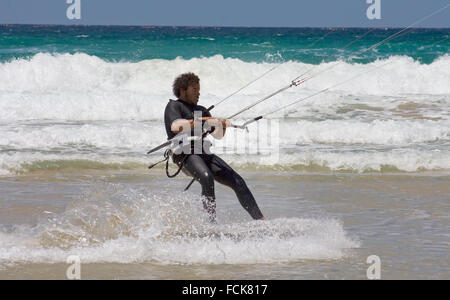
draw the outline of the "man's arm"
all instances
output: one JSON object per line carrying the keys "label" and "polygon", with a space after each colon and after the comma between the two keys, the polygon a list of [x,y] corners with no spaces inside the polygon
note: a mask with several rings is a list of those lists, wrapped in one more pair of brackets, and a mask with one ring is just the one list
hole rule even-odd
{"label": "man's arm", "polygon": [[231,126],[231,122],[228,120],[211,117],[203,117],[197,120],[181,119],[175,120],[171,125],[171,131],[176,134],[183,132],[190,132],[194,127],[201,126],[203,121],[207,121],[208,124],[215,127],[215,130],[211,133],[214,138],[219,139],[223,138],[225,134],[227,127]]}
{"label": "man's arm", "polygon": [[173,121],[171,125],[171,131],[176,134],[183,132],[190,132],[193,127],[194,129],[194,120],[182,119],[178,119],[174,121]]}
{"label": "man's arm", "polygon": [[201,124],[201,122],[195,122],[191,119],[185,119],[186,116],[182,114],[182,109],[181,104],[176,101],[171,100],[166,107],[165,114],[165,119],[166,129],[171,131],[174,134],[185,132],[190,132],[191,129]]}
{"label": "man's arm", "polygon": [[222,139],[224,136],[226,132],[226,128],[231,126],[232,125],[230,121],[225,119],[214,118],[210,118],[208,121],[208,124],[215,127],[215,130],[211,133],[214,138],[218,139]]}

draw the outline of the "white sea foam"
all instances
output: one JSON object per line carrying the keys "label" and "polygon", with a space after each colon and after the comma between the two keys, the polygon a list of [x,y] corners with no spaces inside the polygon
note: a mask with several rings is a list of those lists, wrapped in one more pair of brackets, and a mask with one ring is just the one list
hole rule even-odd
{"label": "white sea foam", "polygon": [[99,186],[82,200],[70,204],[66,211],[34,226],[17,226],[8,232],[0,231],[0,265],[19,263],[65,263],[68,255],[78,255],[83,263],[115,262],[120,263],[134,263],[149,262],[163,264],[249,264],[297,261],[303,259],[338,259],[346,256],[346,250],[359,247],[359,243],[349,238],[339,221],[332,219],[283,218],[264,221],[254,221],[229,224],[222,223],[210,225],[196,195],[174,193],[157,193],[153,191],[140,192],[124,189],[119,186]]}
{"label": "white sea foam", "polygon": [[[360,150],[348,149],[328,149],[305,148],[289,152],[283,152],[279,155],[267,154],[250,154],[246,155],[238,154],[233,155],[216,152],[229,164],[239,169],[243,168],[250,169],[296,170],[315,171],[323,169],[331,171],[374,172],[399,171],[405,172],[432,171],[450,171],[450,151],[437,149],[433,150],[401,148],[381,151],[366,149]],[[0,175],[9,176],[31,171],[72,170],[95,170],[102,169],[106,170],[131,169],[137,169],[145,170],[146,166],[161,159],[161,156],[149,156],[133,154],[125,155],[94,153],[86,154],[80,153],[56,154],[36,152],[26,153],[0,153]]]}
{"label": "white sea foam", "polygon": [[368,144],[391,145],[408,145],[416,143],[422,143],[444,141],[450,141],[450,121],[442,121],[420,120],[416,121],[408,120],[375,120],[370,122],[366,122],[346,120],[327,120],[319,122],[299,121],[289,124],[282,125],[280,130],[290,133],[285,135],[285,143],[306,144],[315,143],[330,144],[334,143],[349,144]]}
{"label": "white sea foam", "polygon": [[[450,141],[450,121],[442,121],[420,120],[416,121],[406,120],[394,120],[363,122],[344,120],[329,120],[317,122],[306,121],[284,122],[278,125],[272,134],[269,130],[270,121],[264,124],[264,120],[260,123],[249,126],[249,132],[231,129],[223,139],[219,140],[212,139],[217,149],[230,145],[235,146],[236,150],[240,150],[248,145],[242,141],[248,140],[248,144],[253,144],[266,137],[266,131],[276,139],[281,148],[304,144],[333,144],[337,143],[350,145],[354,144],[371,145],[408,145],[420,143],[433,143]],[[121,151],[142,152],[147,148],[155,147],[166,139],[166,133],[163,124],[156,122],[147,123],[137,122],[101,122],[103,123],[59,124],[49,124],[7,125],[0,127],[0,148],[46,150],[56,149],[74,150],[85,149],[89,147],[96,150],[101,149],[108,151]]]}
{"label": "white sea foam", "polygon": [[[303,121],[282,122],[278,127],[278,131],[267,135],[264,122],[250,126],[248,132],[231,128],[223,140],[210,139],[213,143],[213,152],[221,155],[228,154],[227,161],[236,166],[253,164],[276,168],[293,167],[321,166],[331,170],[378,171],[384,166],[389,166],[401,171],[436,170],[450,169],[450,151],[448,147],[450,139],[450,123],[445,120],[434,121],[430,120],[376,120],[369,122],[343,120]],[[157,158],[145,155],[146,151],[162,143],[166,138],[165,130],[159,122],[143,122],[117,121],[112,122],[70,123],[66,122],[45,124],[39,123],[24,123],[17,125],[5,125],[0,130],[0,174],[5,175],[32,169],[64,168],[68,161],[84,161],[78,168],[89,167],[87,160],[115,168],[131,163],[145,165]],[[269,152],[278,156],[266,156]],[[99,164],[93,164],[92,168],[98,168]],[[77,167],[76,162],[70,166]]]}
{"label": "white sea foam", "polygon": [[[314,66],[297,62],[287,62],[214,110],[213,115],[225,117],[284,86],[293,78],[314,67],[312,74],[329,69],[300,87],[292,88],[242,114],[236,124],[308,96],[382,64],[390,63],[386,66],[296,105],[276,113],[250,126],[249,133],[230,129],[223,140],[214,141],[216,153],[235,153],[227,157],[229,162],[237,166],[254,164],[266,167],[319,166],[334,170],[344,169],[357,171],[380,170],[386,165],[402,171],[435,170],[449,170],[449,151],[450,129],[450,56],[444,55],[428,65],[418,63],[411,58],[398,56],[368,64],[326,63]],[[149,163],[145,152],[166,140],[163,118],[164,108],[169,98],[173,98],[171,87],[174,77],[183,72],[192,71],[200,75],[202,88],[200,103],[208,107],[275,66],[267,63],[247,63],[240,60],[218,56],[203,58],[164,60],[147,60],[139,62],[110,62],[84,54],[52,54],[40,53],[29,59],[21,59],[0,63],[0,176],[27,170],[33,163],[78,160],[89,160],[103,164]],[[243,151],[250,145],[259,145],[263,133],[258,126],[277,121],[279,133],[275,133],[277,149],[281,155],[276,160]]]}
{"label": "white sea foam", "polygon": [[[83,54],[51,54],[38,53],[29,60],[20,59],[0,64],[0,121],[13,121],[35,119],[84,120],[162,119],[161,113],[169,98],[173,97],[171,90],[171,85],[175,77],[182,72],[193,71],[201,77],[201,102],[207,106],[216,102],[254,79],[275,65],[264,63],[247,63],[237,59],[225,58],[219,55],[208,58],[195,58],[188,60],[178,58],[174,60],[148,60],[135,63],[123,62],[108,62],[96,57]],[[332,89],[329,93],[360,95],[390,96],[407,94],[450,95],[450,58],[447,54],[428,65],[421,64],[408,57],[394,57],[368,64],[355,64],[341,63],[307,82],[302,88],[291,89],[279,97],[287,102],[334,85],[358,74],[390,61],[389,65],[360,77],[350,82]],[[314,66],[297,62],[286,62],[276,70],[241,93],[238,107],[233,100],[219,109],[225,115],[233,113],[240,107],[261,98],[286,85],[293,79]],[[337,64],[333,62],[319,65],[313,69],[312,75]]]}
{"label": "white sea foam", "polygon": [[424,150],[408,149],[393,149],[389,151],[379,151],[373,150],[365,151],[345,150],[341,151],[325,150],[317,150],[295,151],[298,153],[285,154],[278,156],[264,155],[266,156],[240,156],[230,157],[227,161],[232,162],[234,165],[241,166],[251,165],[257,168],[281,169],[279,170],[292,169],[313,170],[320,169],[336,171],[369,172],[397,171],[410,172],[415,172],[428,170],[439,171],[448,171],[450,168],[450,151],[434,150],[428,151]]}

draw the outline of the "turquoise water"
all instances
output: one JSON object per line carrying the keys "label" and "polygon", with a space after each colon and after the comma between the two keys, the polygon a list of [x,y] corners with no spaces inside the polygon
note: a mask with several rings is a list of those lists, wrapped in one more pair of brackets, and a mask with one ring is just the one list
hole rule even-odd
{"label": "turquoise water", "polygon": [[[236,58],[246,62],[266,62],[297,61],[305,63],[316,64],[344,59],[359,52],[400,31],[402,29],[375,29],[361,39],[347,47],[351,43],[371,30],[358,28],[247,28],[217,27],[147,27],[125,26],[53,26],[31,25],[0,25],[0,61],[4,62],[19,58],[29,58],[38,53],[85,53],[110,61],[123,61],[134,62],[153,59],[163,59],[170,60],[180,57],[187,59],[213,56],[219,54],[226,58]],[[407,55],[422,63],[429,64],[439,57],[449,52],[450,42],[447,38],[450,32],[448,29],[408,29],[405,34],[390,42],[353,58],[353,62],[367,63],[397,55]]]}

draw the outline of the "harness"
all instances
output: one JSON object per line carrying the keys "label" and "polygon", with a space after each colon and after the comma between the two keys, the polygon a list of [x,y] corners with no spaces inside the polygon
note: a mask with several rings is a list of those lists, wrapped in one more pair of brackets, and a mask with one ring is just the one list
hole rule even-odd
{"label": "harness", "polygon": [[[214,128],[204,131],[201,136],[191,136],[186,133],[180,134],[169,140],[163,144],[158,146],[151,150],[147,154],[152,153],[164,147],[169,146],[164,153],[164,159],[153,164],[147,168],[150,169],[157,165],[161,163],[166,162],[166,166],[165,168],[167,177],[172,178],[176,177],[182,169],[186,160],[191,154],[191,148],[192,142],[202,141],[202,148],[204,138],[210,133],[214,131]],[[184,156],[177,164],[179,169],[173,174],[169,174],[169,160],[175,154],[184,154]],[[196,180],[194,177],[184,190],[186,192],[195,180]],[[183,153],[188,149],[189,153]]]}

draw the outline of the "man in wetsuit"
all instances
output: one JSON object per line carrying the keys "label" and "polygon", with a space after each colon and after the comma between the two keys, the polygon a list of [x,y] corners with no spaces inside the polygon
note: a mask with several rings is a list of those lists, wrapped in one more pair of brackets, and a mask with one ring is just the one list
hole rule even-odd
{"label": "man in wetsuit", "polygon": [[[173,154],[173,161],[183,167],[183,171],[194,177],[194,179],[200,182],[202,189],[203,206],[210,216],[210,220],[214,222],[216,215],[215,211],[216,207],[215,199],[214,180],[233,189],[243,207],[251,216],[255,220],[263,220],[264,218],[253,196],[242,177],[234,171],[231,167],[215,154],[212,154],[202,146],[202,151],[195,151],[191,147],[189,151],[184,151],[180,154]],[[213,118],[210,113],[205,107],[197,105],[200,94],[200,80],[194,73],[185,73],[177,77],[173,84],[173,93],[179,100],[170,100],[166,107],[164,118],[166,131],[169,139],[171,139],[180,133],[198,132],[202,133],[202,128],[211,128],[213,137],[220,139],[224,136],[227,127],[231,126],[231,122],[223,119]],[[200,118],[196,117],[201,114]]]}

